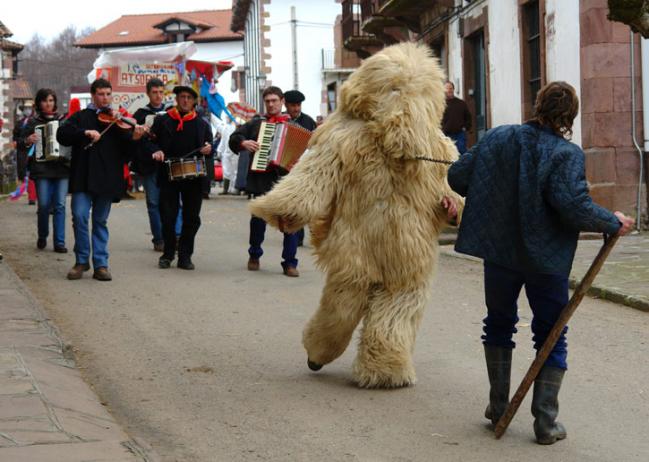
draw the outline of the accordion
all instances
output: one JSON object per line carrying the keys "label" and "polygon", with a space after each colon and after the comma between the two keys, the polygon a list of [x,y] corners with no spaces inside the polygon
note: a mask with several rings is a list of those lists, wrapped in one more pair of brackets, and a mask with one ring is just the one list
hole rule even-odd
{"label": "accordion", "polygon": [[260,128],[259,135],[257,141],[260,146],[254,155],[251,164],[251,170],[255,172],[263,172],[268,171],[270,167],[274,167],[289,171],[306,150],[312,132],[294,123],[280,123],[276,124],[267,122],[262,122]]}
{"label": "accordion", "polygon": [[59,127],[59,122],[55,120],[42,125],[39,125],[34,128],[34,132],[36,135],[36,140],[34,144],[34,156],[36,161],[40,162],[67,159],[71,158],[71,148],[59,145],[56,139],[56,134]]}

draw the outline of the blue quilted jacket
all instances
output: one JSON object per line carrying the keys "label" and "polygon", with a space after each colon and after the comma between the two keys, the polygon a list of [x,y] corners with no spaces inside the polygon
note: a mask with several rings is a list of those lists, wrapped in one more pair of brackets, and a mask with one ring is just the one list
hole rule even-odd
{"label": "blue quilted jacket", "polygon": [[479,257],[489,262],[519,271],[550,274],[569,275],[576,249],[579,231],[616,233],[621,225],[613,213],[595,204],[589,195],[585,176],[584,153],[578,146],[556,135],[549,129],[534,123],[520,125],[500,126],[489,131],[482,140],[450,167],[447,177],[451,188],[467,199],[455,247],[458,252]]}

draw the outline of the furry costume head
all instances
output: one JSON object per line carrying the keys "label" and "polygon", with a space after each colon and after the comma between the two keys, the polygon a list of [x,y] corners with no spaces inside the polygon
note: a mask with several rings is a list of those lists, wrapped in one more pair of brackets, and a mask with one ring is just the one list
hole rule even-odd
{"label": "furry costume head", "polygon": [[363,120],[382,142],[380,147],[387,155],[395,157],[413,157],[432,154],[433,144],[443,137],[440,126],[445,108],[444,83],[445,76],[438,63],[427,46],[413,43],[401,43],[387,48],[367,59],[363,63],[342,86],[339,111],[352,118]]}

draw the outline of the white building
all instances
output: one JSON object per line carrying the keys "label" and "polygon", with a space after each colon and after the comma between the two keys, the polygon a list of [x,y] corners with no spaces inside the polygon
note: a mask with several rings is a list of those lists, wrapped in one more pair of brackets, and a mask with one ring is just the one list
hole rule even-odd
{"label": "white building", "polygon": [[[207,10],[202,11],[131,15],[125,15],[82,39],[76,46],[84,48],[94,48],[100,52],[122,48],[190,41],[195,43],[198,52],[189,57],[193,60],[213,62],[220,61],[232,61],[236,67],[243,65],[243,37],[229,30],[232,15],[230,10]],[[238,100],[239,96],[237,90],[233,91],[233,71],[226,71],[219,80],[217,88],[227,103]]]}
{"label": "white building", "polygon": [[307,1],[287,0],[233,0],[231,31],[244,33],[244,66],[238,69],[241,98],[262,112],[261,93],[265,87],[272,85],[280,87],[284,91],[297,88],[307,97],[302,106],[304,112],[314,117],[326,113],[322,90],[323,84],[323,50],[332,50],[334,46],[334,27],[337,17],[340,13],[340,3],[335,0],[311,0]]}

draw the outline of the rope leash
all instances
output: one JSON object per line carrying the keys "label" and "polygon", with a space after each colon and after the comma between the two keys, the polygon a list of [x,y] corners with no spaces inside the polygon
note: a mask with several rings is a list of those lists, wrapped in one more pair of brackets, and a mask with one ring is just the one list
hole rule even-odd
{"label": "rope leash", "polygon": [[451,165],[455,162],[453,161],[438,159],[436,159],[422,156],[418,156],[413,159],[418,160],[423,160],[431,162],[444,164],[447,165]]}

